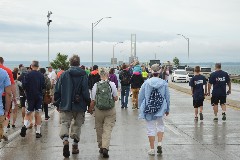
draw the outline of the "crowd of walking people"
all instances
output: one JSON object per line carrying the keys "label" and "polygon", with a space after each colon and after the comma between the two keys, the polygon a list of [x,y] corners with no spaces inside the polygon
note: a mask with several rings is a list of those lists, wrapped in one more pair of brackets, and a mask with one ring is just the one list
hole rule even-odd
{"label": "crowd of walking people", "polygon": [[[50,105],[55,106],[60,115],[60,119],[61,127],[59,135],[63,142],[63,157],[70,157],[69,138],[73,139],[72,148],[72,154],[79,154],[78,142],[80,141],[81,127],[84,123],[86,112],[94,114],[97,139],[99,152],[105,158],[109,157],[109,149],[112,131],[116,121],[116,114],[115,101],[120,100],[122,109],[126,109],[130,106],[128,100],[130,95],[132,98],[132,109],[135,110],[139,109],[139,119],[145,119],[147,128],[147,135],[149,139],[150,146],[149,155],[155,155],[155,138],[157,135],[157,153],[162,155],[162,143],[164,131],[164,117],[169,115],[170,109],[170,95],[168,85],[168,80],[169,72],[168,68],[155,64],[149,68],[136,61],[129,65],[125,64],[109,70],[106,68],[99,68],[95,64],[91,70],[80,64],[80,56],[74,55],[69,59],[70,67],[66,72],[63,67],[59,65],[59,72],[56,73],[51,66],[47,67],[48,72],[43,68],[39,68],[40,65],[38,61],[32,61],[30,67],[25,67],[21,64],[12,71],[4,65],[4,59],[0,56],[0,95],[0,128],[0,138],[7,140],[7,128],[15,128],[18,108],[20,107],[22,112],[22,121],[23,125],[20,133],[21,137],[25,137],[28,129],[35,126],[36,130],[36,138],[42,138],[41,127],[41,112],[45,111],[45,121],[49,120],[48,109]],[[231,84],[230,79],[227,73],[221,70],[221,63],[216,63],[216,71],[212,73],[208,81],[204,76],[200,75],[200,66],[195,66],[195,76],[191,79],[190,83],[193,99],[193,104],[195,111],[195,121],[198,121],[198,114],[203,121],[203,102],[206,96],[210,96],[210,92],[212,87],[212,96],[211,103],[213,106],[215,116],[213,120],[217,121],[218,106],[219,102],[223,111],[221,120],[226,121],[226,96],[231,93]],[[226,85],[230,87],[226,92]],[[200,113],[197,111],[200,107]],[[117,94],[120,93],[120,98]]]}

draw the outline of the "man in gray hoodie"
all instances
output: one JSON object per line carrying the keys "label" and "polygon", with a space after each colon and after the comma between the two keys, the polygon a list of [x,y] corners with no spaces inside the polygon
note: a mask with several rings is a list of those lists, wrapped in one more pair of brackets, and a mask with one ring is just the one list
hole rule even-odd
{"label": "man in gray hoodie", "polygon": [[90,104],[90,98],[88,84],[87,76],[85,71],[80,68],[80,59],[78,55],[73,55],[70,59],[70,68],[62,74],[57,83],[55,88],[54,99],[57,107],[60,112],[61,116],[61,126],[60,137],[63,141],[63,156],[67,158],[70,156],[69,145],[69,140],[68,142],[69,134],[69,130],[71,127],[70,136],[74,141],[72,147],[72,154],[79,154],[78,143],[80,140],[81,127],[84,121],[84,116],[87,109],[88,104]]}

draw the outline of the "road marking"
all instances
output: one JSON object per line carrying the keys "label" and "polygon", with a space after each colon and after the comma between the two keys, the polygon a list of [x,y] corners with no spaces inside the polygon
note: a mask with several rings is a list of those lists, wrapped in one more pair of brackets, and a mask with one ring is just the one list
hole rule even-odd
{"label": "road marking", "polygon": [[171,125],[166,125],[168,124],[164,125],[171,131],[175,134],[179,136],[183,136],[182,135],[176,128]]}

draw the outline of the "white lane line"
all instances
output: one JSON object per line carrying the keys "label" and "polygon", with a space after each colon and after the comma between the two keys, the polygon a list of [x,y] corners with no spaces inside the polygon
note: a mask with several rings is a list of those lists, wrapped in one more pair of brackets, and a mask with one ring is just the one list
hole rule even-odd
{"label": "white lane line", "polygon": [[165,126],[171,131],[175,134],[179,136],[182,136],[182,134],[174,127],[166,124]]}
{"label": "white lane line", "polygon": [[[17,136],[20,136],[21,129],[18,130],[9,135],[7,135],[8,137],[8,141],[1,140],[0,145],[0,149],[1,149],[7,144],[14,140]],[[54,109],[50,111],[49,114],[50,115],[52,115],[55,111],[57,109],[53,108]],[[45,115],[43,114],[41,117],[43,122],[45,119]],[[33,123],[35,122],[34,120]]]}

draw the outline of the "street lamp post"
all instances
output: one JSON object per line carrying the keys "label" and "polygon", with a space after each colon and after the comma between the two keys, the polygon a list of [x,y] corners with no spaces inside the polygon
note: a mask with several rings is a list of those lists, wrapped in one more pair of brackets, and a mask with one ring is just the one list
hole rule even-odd
{"label": "street lamp post", "polygon": [[176,34],[180,36],[181,36],[185,39],[187,40],[188,44],[188,64],[189,62],[189,47],[190,39],[185,36],[181,34]]}
{"label": "street lamp post", "polygon": [[114,58],[115,58],[114,49],[118,44],[122,43],[124,42],[117,42],[117,43],[113,45],[113,63],[112,61],[113,65],[113,69],[115,67]]}
{"label": "street lamp post", "polygon": [[50,65],[50,60],[49,47],[49,30],[50,22],[51,24],[52,20],[50,20],[50,17],[52,13],[51,11],[48,11],[47,17],[48,19],[47,23],[48,29],[48,65]]}
{"label": "street lamp post", "polygon": [[93,66],[93,31],[94,27],[96,27],[103,19],[108,18],[113,18],[111,17],[104,17],[94,23],[92,23],[92,68]]}

